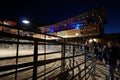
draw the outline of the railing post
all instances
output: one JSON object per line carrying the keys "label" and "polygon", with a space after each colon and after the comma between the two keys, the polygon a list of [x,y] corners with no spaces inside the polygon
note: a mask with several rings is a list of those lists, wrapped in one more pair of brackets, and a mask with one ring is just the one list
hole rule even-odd
{"label": "railing post", "polygon": [[[61,63],[62,67],[61,68],[61,72],[64,72],[65,70],[65,39],[63,39],[62,50],[61,59],[62,57]],[[64,76],[63,74],[63,78],[64,80]]]}
{"label": "railing post", "polygon": [[85,67],[84,65],[85,69],[85,80],[86,80],[86,66],[87,56],[87,52],[85,47],[85,57],[84,55],[85,63]]}
{"label": "railing post", "polygon": [[96,64],[94,52],[93,52],[92,56],[94,57],[92,61],[93,61],[92,68],[93,68],[92,71],[92,79],[95,80],[95,77],[94,77],[96,69]]}
{"label": "railing post", "polygon": [[35,39],[34,44],[34,54],[33,61],[34,59],[33,72],[33,80],[37,80],[37,62],[38,56],[37,58],[38,52],[38,43]]}
{"label": "railing post", "polygon": [[[17,41],[16,54],[16,64],[18,64],[18,58],[19,46],[19,37],[17,37]],[[16,70],[15,75],[15,80],[17,80],[17,68],[14,70]],[[19,28],[18,29],[17,35],[19,36],[20,35]]]}
{"label": "railing post", "polygon": [[[46,42],[44,42],[44,62],[46,59]],[[46,80],[46,74],[45,76],[46,70],[46,63],[44,66],[44,80]],[[45,33],[44,38],[46,41],[46,35]]]}
{"label": "railing post", "polygon": [[[74,61],[76,60],[74,59],[75,53],[75,42],[73,45],[73,64],[72,64],[74,68],[75,65]],[[72,77],[74,77],[74,69],[72,71]]]}

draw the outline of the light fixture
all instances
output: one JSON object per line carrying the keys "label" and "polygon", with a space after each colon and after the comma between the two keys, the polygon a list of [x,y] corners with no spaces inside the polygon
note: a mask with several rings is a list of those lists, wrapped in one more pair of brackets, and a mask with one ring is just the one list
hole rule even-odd
{"label": "light fixture", "polygon": [[96,39],[92,39],[96,42],[98,40]]}
{"label": "light fixture", "polygon": [[89,43],[92,43],[94,41],[91,39],[89,39]]}
{"label": "light fixture", "polygon": [[74,34],[77,36],[78,36],[78,33]]}
{"label": "light fixture", "polygon": [[25,20],[21,21],[25,24],[29,24],[30,22],[31,21]]}

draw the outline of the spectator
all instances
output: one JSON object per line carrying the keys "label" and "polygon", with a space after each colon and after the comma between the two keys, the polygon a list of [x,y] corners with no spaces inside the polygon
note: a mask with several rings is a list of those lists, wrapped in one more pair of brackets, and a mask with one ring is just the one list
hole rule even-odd
{"label": "spectator", "polygon": [[113,74],[115,70],[116,64],[116,59],[117,57],[115,49],[112,42],[108,42],[107,45],[108,46],[104,49],[103,54],[103,60],[107,65],[109,72],[109,80],[114,80],[114,75]]}
{"label": "spectator", "polygon": [[102,50],[100,48],[98,51],[98,59],[102,62],[103,57],[102,56]]}
{"label": "spectator", "polygon": [[96,56],[96,61],[98,58],[98,50],[99,50],[98,46],[96,42],[93,42],[94,53]]}
{"label": "spectator", "polygon": [[118,42],[116,43],[115,44],[115,48],[117,60],[116,64],[117,63],[116,71],[117,69],[117,71],[120,70],[120,46]]}
{"label": "spectator", "polygon": [[88,55],[89,52],[89,42],[87,40],[85,43],[85,50]]}

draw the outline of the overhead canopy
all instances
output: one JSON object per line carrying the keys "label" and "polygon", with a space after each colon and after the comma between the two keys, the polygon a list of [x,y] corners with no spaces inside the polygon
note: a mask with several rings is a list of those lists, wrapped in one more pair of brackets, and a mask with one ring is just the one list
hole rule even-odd
{"label": "overhead canopy", "polygon": [[48,26],[44,26],[38,27],[39,30],[47,33],[50,33],[62,31],[72,29],[78,29],[78,28],[86,26],[90,24],[102,24],[106,23],[106,20],[105,11],[103,7],[98,9],[97,9],[87,12],[84,13],[71,18],[58,23],[49,25]]}

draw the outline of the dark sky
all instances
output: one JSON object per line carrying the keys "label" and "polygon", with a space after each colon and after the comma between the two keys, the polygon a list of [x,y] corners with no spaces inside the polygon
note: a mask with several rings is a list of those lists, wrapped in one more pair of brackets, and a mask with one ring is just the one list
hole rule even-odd
{"label": "dark sky", "polygon": [[75,16],[87,11],[93,10],[102,6],[104,6],[106,11],[107,21],[107,23],[105,25],[105,33],[120,33],[120,8],[119,0],[58,0],[39,0],[13,0],[15,1],[9,0],[0,0],[0,19],[14,19],[19,20],[24,17],[25,17],[32,21],[40,22],[44,22],[45,24],[49,24],[58,22]]}

